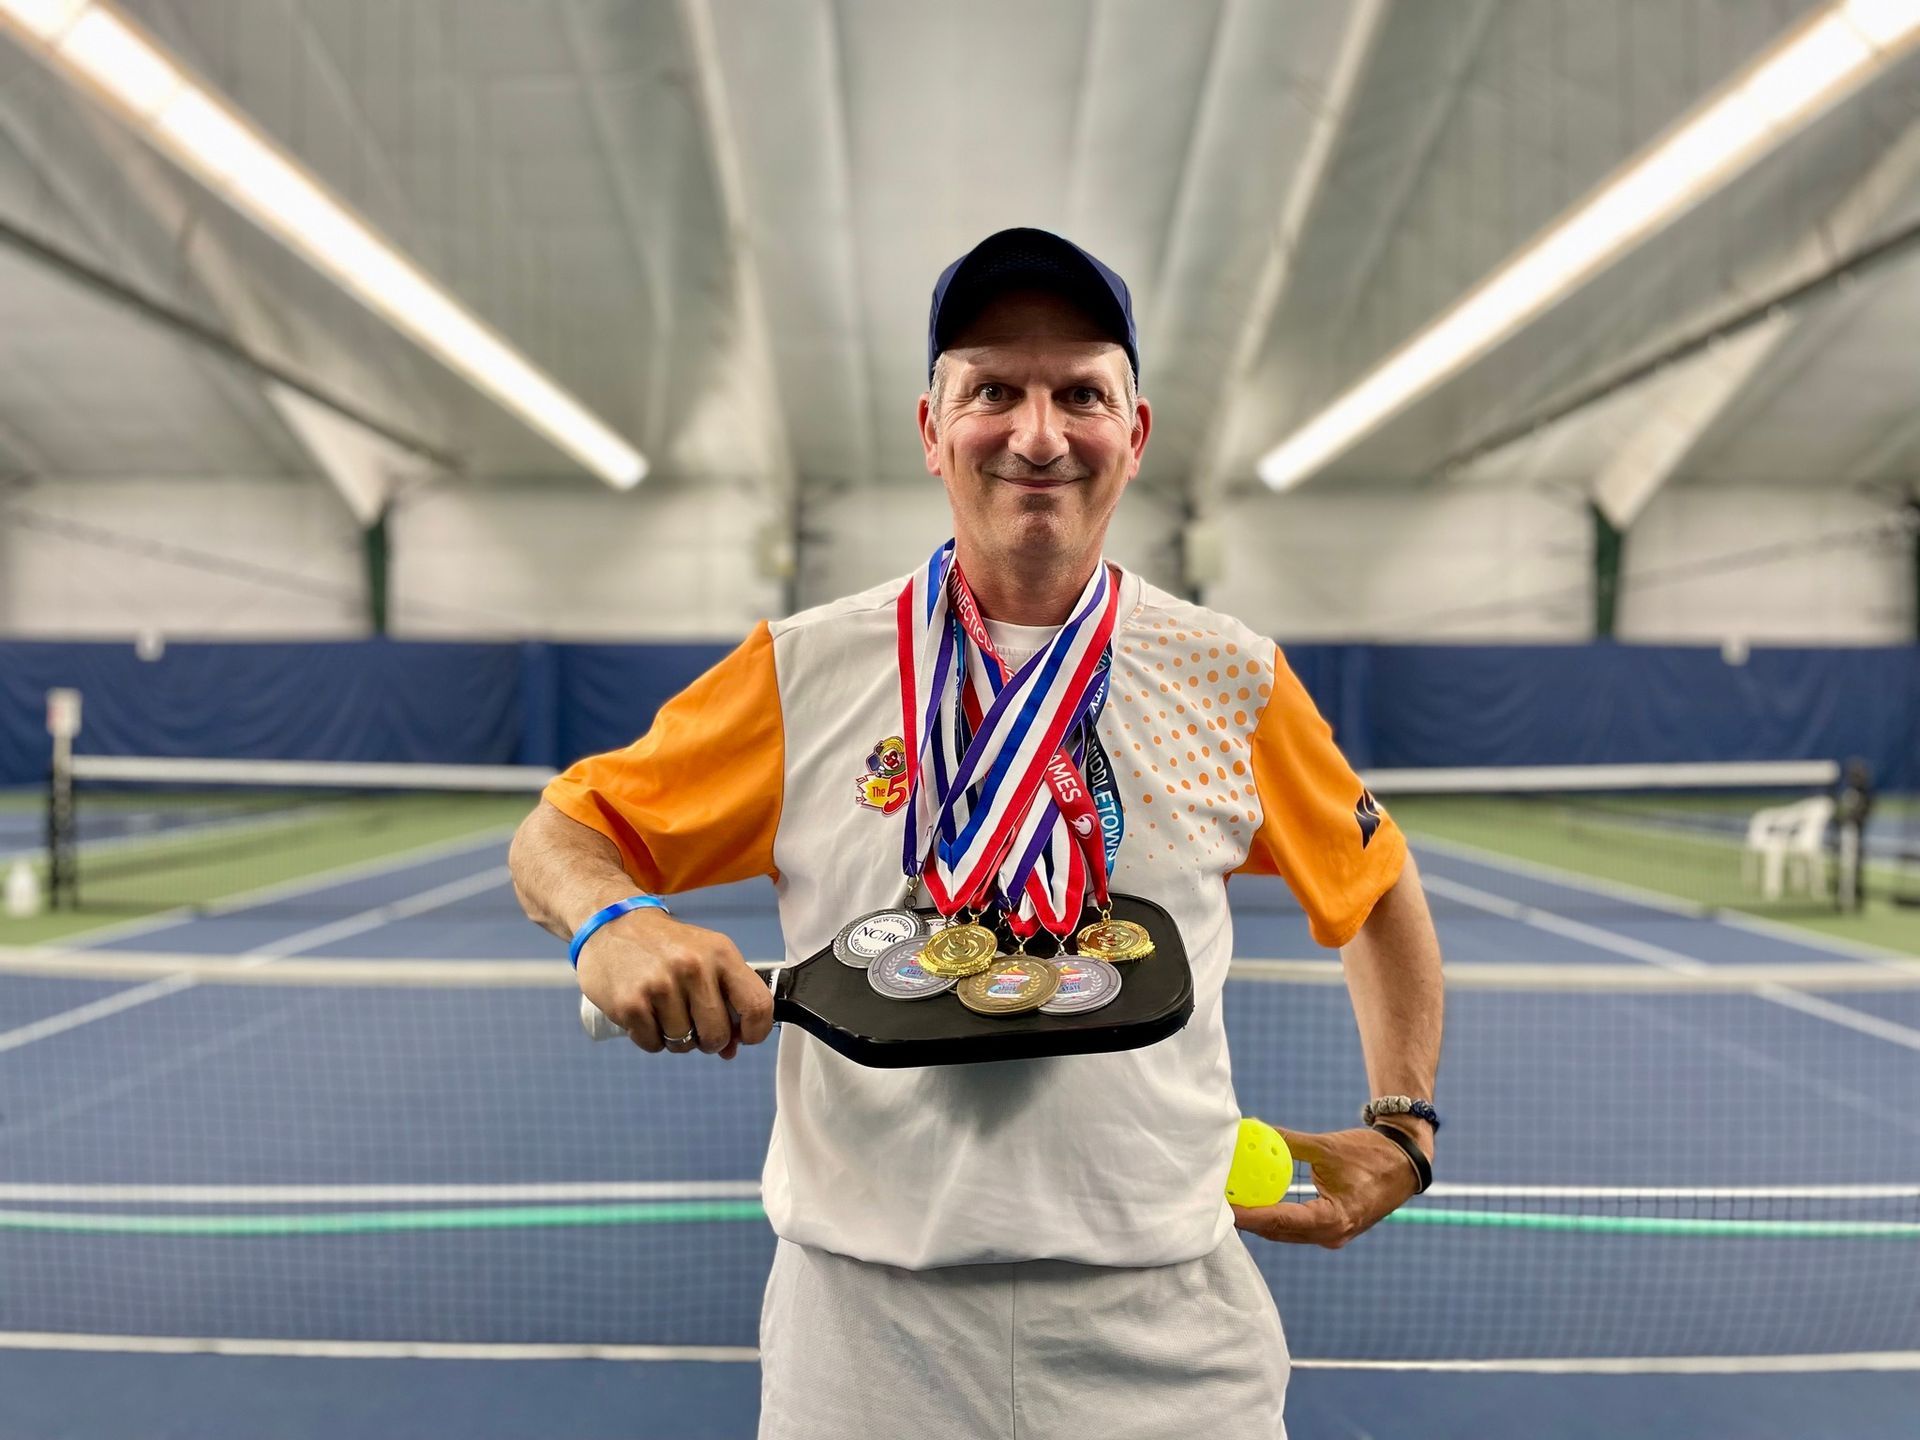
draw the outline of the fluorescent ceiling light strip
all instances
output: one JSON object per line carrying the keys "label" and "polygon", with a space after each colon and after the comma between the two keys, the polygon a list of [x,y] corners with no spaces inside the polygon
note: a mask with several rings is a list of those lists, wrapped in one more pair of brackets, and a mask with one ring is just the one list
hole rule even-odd
{"label": "fluorescent ceiling light strip", "polygon": [[139,118],[148,121],[181,91],[184,81],[179,71],[154,47],[109,12],[90,8],[78,17],[55,43],[58,53],[90,80],[116,95]]}
{"label": "fluorescent ceiling light strip", "polygon": [[167,154],[326,275],[609,483],[624,490],[648,473],[644,457],[458,304],[349,211],[242,117],[184,75],[155,44],[104,6],[74,0],[0,0],[0,12],[49,44],[54,55],[114,100]]}
{"label": "fluorescent ceiling light strip", "polygon": [[0,13],[11,18],[39,40],[50,41],[62,33],[88,4],[90,0],[0,0]]}
{"label": "fluorescent ceiling light strip", "polygon": [[1297,486],[1396,413],[1456,374],[1754,162],[1841,94],[1891,61],[1894,50],[1920,33],[1920,0],[1849,0],[1801,27],[1452,308],[1259,461],[1261,480],[1278,491]]}
{"label": "fluorescent ceiling light strip", "polygon": [[1849,0],[1842,10],[1846,18],[1871,44],[1883,49],[1899,44],[1920,27],[1920,4],[1913,0]]}

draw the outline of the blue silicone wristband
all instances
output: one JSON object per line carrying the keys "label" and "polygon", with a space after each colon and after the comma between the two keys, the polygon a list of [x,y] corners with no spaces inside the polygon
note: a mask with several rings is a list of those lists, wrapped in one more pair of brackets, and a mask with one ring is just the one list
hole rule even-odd
{"label": "blue silicone wristband", "polygon": [[651,907],[667,911],[666,903],[657,896],[640,894],[610,904],[588,918],[575,933],[570,944],[569,956],[570,964],[577,970],[579,956],[585,944],[599,928],[610,921],[635,909]]}

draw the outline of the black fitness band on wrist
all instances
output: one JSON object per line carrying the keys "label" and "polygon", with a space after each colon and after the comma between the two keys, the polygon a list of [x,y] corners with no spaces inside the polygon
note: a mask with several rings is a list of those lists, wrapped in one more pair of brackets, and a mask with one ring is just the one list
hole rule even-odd
{"label": "black fitness band on wrist", "polygon": [[1413,1167],[1417,1182],[1416,1194],[1425,1193],[1434,1181],[1431,1164],[1414,1139],[1393,1125],[1384,1123],[1375,1123],[1368,1128],[1388,1139],[1400,1149]]}

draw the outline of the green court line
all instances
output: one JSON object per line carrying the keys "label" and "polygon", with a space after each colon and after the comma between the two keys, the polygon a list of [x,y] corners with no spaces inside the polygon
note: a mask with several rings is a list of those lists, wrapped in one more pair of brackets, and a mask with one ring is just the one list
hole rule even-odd
{"label": "green court line", "polygon": [[[758,1201],[701,1200],[579,1205],[563,1205],[269,1215],[159,1215],[0,1210],[0,1230],[137,1235],[144,1234],[238,1237],[387,1233],[441,1230],[511,1229],[699,1222],[764,1221],[764,1210]],[[1387,1217],[1389,1222],[1414,1225],[1673,1237],[1824,1239],[1920,1239],[1920,1223],[1863,1221],[1736,1220],[1609,1216],[1556,1213],[1513,1213],[1410,1206]]]}

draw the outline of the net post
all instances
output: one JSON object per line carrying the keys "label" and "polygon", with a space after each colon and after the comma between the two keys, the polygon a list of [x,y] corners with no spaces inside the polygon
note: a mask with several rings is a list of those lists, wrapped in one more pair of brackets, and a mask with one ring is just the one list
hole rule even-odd
{"label": "net post", "polygon": [[79,731],[81,720],[81,691],[58,687],[46,693],[46,727],[51,739],[46,826],[48,865],[48,900],[50,909],[60,909],[64,896],[69,908],[78,908],[77,877],[74,850],[76,829],[72,764],[72,744]]}

